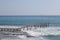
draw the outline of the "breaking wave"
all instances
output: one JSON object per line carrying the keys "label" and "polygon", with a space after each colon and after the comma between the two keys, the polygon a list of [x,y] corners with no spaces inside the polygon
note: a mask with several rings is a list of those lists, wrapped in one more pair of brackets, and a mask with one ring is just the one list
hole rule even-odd
{"label": "breaking wave", "polygon": [[13,35],[12,37],[10,36],[6,37],[8,36],[2,37],[2,39],[0,39],[1,40],[50,40],[48,39],[44,36],[52,35],[56,36],[54,35],[60,35],[60,27],[51,27],[39,28],[38,27],[36,28],[32,27],[30,31],[30,29],[28,30],[27,31],[25,27],[25,31],[24,29],[23,31],[28,33],[29,35],[30,36],[30,35],[35,37],[26,37],[28,36],[26,35],[19,35],[14,37]]}
{"label": "breaking wave", "polygon": [[27,30],[26,32],[32,35],[37,35],[35,36],[40,35],[40,36],[49,35],[60,35],[60,27],[47,27],[45,28],[35,28],[37,29],[32,28],[31,30]]}

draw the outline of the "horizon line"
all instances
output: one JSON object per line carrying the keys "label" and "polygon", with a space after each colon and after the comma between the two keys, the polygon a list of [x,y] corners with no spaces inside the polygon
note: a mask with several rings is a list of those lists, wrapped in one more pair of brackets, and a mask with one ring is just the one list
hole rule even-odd
{"label": "horizon line", "polygon": [[60,16],[60,15],[0,15],[0,17],[3,16]]}

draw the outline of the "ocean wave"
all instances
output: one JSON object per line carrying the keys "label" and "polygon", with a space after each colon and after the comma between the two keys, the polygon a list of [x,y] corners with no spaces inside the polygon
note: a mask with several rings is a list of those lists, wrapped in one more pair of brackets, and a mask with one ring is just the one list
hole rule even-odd
{"label": "ocean wave", "polygon": [[[13,38],[14,36],[11,38],[9,35],[9,39],[7,36],[7,38],[3,38],[0,40],[33,40],[31,39],[36,40],[50,40],[42,36],[47,36],[52,35],[53,36],[60,35],[60,27],[49,27],[41,28],[35,27],[37,28],[32,27],[30,30],[28,27],[28,31],[26,27],[23,31],[24,32],[25,32],[29,34],[29,37],[30,35],[35,37],[31,37],[30,38],[26,36],[28,35],[19,35],[15,37],[17,38]],[[4,37],[6,37],[5,35]],[[11,27],[11,26],[10,25],[10,27]],[[17,26],[16,25],[16,27],[17,27]]]}
{"label": "ocean wave", "polygon": [[31,28],[31,30],[25,30],[27,31],[23,30],[26,32],[31,35],[37,35],[35,36],[40,35],[40,36],[47,35],[60,35],[60,27],[48,27],[44,28],[35,28],[37,29]]}

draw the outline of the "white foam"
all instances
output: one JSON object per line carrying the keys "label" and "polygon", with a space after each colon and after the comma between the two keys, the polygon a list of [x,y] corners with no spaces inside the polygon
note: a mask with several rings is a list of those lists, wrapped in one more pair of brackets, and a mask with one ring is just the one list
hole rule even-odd
{"label": "white foam", "polygon": [[26,38],[26,35],[19,35],[16,37],[22,38]]}
{"label": "white foam", "polygon": [[[37,27],[36,30],[33,26],[30,31],[30,28],[28,31],[26,27],[25,30],[22,30],[28,33],[28,34],[33,36],[46,35],[60,35],[60,27],[52,27],[40,28]],[[11,26],[13,27],[9,26],[0,26],[2,28],[7,28],[5,27],[10,28],[18,28],[18,26]]]}
{"label": "white foam", "polygon": [[22,30],[24,31],[28,33],[28,34],[32,36],[36,36],[47,35],[60,35],[60,27],[49,27],[45,28],[37,28],[33,30],[34,29],[28,30]]}
{"label": "white foam", "polygon": [[6,26],[2,25],[4,26],[0,26],[0,28],[21,28],[23,26],[12,26],[4,25]]}

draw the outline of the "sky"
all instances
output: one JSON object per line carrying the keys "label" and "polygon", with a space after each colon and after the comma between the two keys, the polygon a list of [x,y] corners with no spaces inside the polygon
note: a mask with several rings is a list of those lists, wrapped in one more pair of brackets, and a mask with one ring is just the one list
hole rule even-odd
{"label": "sky", "polygon": [[0,15],[60,15],[60,0],[0,0]]}

